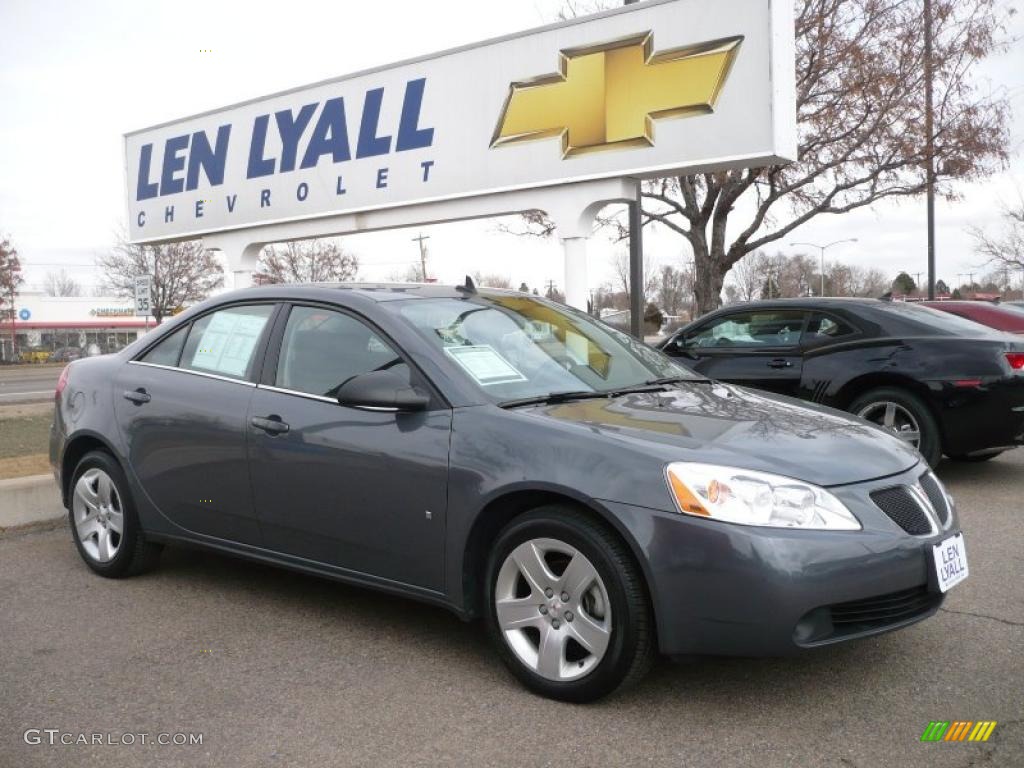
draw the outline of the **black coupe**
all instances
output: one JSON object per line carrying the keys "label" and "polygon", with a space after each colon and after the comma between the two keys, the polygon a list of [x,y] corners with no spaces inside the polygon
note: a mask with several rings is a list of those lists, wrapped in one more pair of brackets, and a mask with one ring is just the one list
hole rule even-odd
{"label": "black coupe", "polygon": [[795,299],[746,303],[723,308],[698,319],[669,337],[659,348],[692,369],[711,378],[770,391],[845,410],[891,430],[918,449],[933,467],[943,457],[974,461],[986,460],[1024,443],[1024,343],[1018,338],[946,313],[911,304],[867,299]]}

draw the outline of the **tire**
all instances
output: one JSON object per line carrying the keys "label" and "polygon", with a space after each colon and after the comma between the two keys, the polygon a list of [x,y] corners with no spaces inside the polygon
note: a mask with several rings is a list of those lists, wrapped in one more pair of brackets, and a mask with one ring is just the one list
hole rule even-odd
{"label": "tire", "polygon": [[[592,702],[639,680],[647,673],[655,654],[654,621],[642,574],[619,538],[581,512],[565,505],[543,506],[511,521],[499,534],[487,563],[485,616],[489,635],[504,663],[525,687],[537,694],[559,700],[578,703]],[[532,587],[520,562],[535,566],[528,571],[536,577]],[[580,588],[573,596],[574,583]]]}
{"label": "tire", "polygon": [[977,463],[986,462],[1003,454],[1005,450],[997,450],[992,452],[975,454],[948,456],[951,460],[959,462],[972,463]]}
{"label": "tire", "polygon": [[[937,422],[929,408],[921,398],[908,390],[896,387],[883,387],[866,392],[855,399],[848,408],[849,412],[867,419],[884,428],[885,408],[892,403],[899,422],[905,414],[916,424],[919,440],[915,446],[932,468],[936,467],[942,457],[941,433]],[[899,431],[891,430],[904,440]]]}
{"label": "tire", "polygon": [[106,452],[94,451],[85,455],[75,468],[69,494],[69,519],[76,548],[88,567],[96,573],[107,578],[122,578],[142,573],[156,565],[162,546],[146,541],[141,529],[125,475],[117,461]]}

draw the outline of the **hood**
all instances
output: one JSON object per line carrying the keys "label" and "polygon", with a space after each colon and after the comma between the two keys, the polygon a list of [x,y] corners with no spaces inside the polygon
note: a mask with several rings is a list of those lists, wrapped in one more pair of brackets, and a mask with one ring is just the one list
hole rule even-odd
{"label": "hood", "polygon": [[775,473],[823,486],[832,486],[866,481],[904,472],[922,460],[912,447],[866,422],[827,408],[719,383],[705,382],[682,385],[664,392],[625,395],[609,399],[582,400],[540,407],[534,413],[542,418],[581,425],[607,439],[622,441],[632,448],[656,453],[667,461],[701,461]]}

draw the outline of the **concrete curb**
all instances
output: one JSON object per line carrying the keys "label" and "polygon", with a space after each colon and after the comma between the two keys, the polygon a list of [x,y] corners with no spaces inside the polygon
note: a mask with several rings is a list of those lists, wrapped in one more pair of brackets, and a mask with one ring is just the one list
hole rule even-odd
{"label": "concrete curb", "polygon": [[0,480],[0,534],[27,528],[49,527],[63,520],[68,514],[62,505],[59,492],[52,475],[46,474],[26,477]]}

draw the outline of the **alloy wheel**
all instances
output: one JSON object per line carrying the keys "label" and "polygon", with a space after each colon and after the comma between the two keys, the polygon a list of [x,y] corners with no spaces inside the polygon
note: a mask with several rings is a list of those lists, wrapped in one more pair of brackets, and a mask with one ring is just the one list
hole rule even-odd
{"label": "alloy wheel", "polygon": [[545,679],[562,682],[579,679],[589,673],[600,663],[608,648],[612,629],[612,614],[607,589],[593,564],[575,547],[556,539],[538,538],[521,543],[506,557],[497,575],[494,594],[497,622],[507,643],[521,663]]}
{"label": "alloy wheel", "polygon": [[75,486],[73,498],[73,512],[75,528],[83,549],[90,558],[99,563],[108,563],[116,556],[121,544],[124,528],[124,514],[120,497],[112,480],[106,472],[98,468],[92,468],[85,471],[79,478]]}
{"label": "alloy wheel", "polygon": [[917,420],[909,410],[897,403],[889,401],[872,402],[862,408],[856,415],[874,423],[894,433],[898,438],[911,445],[916,449],[920,449],[921,437],[921,429]]}

